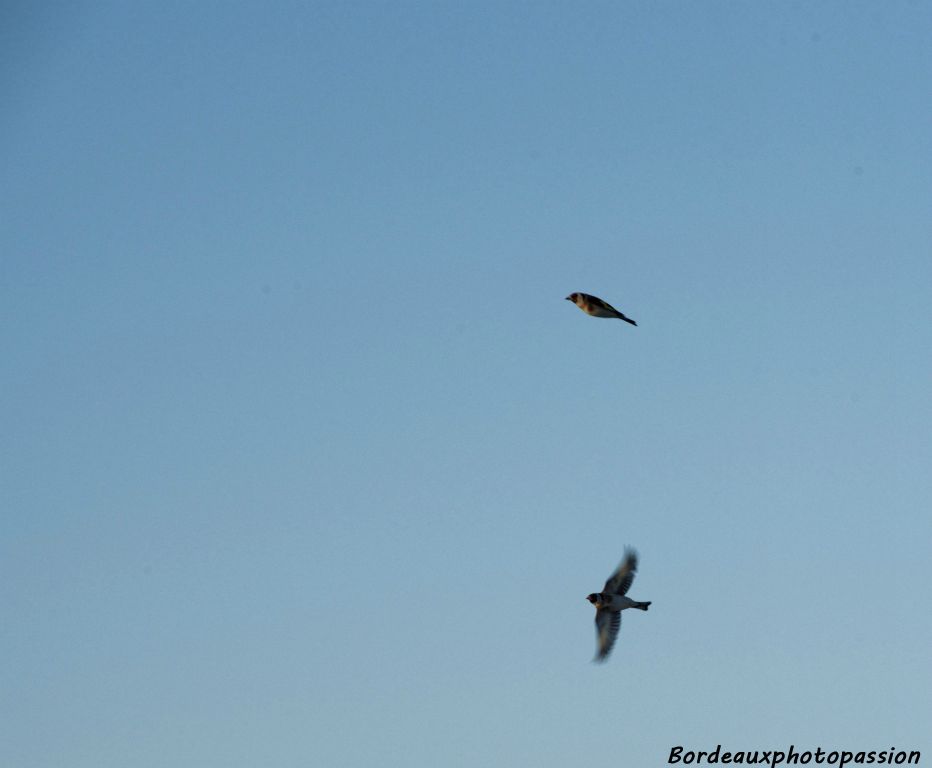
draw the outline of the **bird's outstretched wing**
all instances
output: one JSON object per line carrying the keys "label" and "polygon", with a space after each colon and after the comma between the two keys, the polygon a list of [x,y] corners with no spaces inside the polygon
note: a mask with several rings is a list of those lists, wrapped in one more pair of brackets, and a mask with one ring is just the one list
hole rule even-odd
{"label": "bird's outstretched wing", "polygon": [[628,548],[626,551],[624,560],[618,568],[606,582],[603,591],[604,593],[609,594],[625,595],[629,589],[634,579],[635,573],[637,569],[638,558],[635,550]]}
{"label": "bird's outstretched wing", "polygon": [[598,608],[595,619],[597,634],[597,653],[592,661],[601,662],[607,659],[614,645],[621,626],[621,612],[602,608]]}

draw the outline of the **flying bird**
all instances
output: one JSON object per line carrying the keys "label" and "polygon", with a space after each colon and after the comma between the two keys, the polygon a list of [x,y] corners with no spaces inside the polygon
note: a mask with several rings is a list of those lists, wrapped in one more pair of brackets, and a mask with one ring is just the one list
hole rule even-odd
{"label": "flying bird", "polygon": [[639,602],[625,596],[634,579],[637,568],[638,558],[635,550],[627,548],[623,562],[606,582],[602,592],[589,594],[586,599],[596,607],[597,652],[593,661],[602,662],[606,660],[611,652],[621,626],[621,611],[633,607],[647,612],[651,602]]}
{"label": "flying bird", "polygon": [[606,302],[594,296],[583,293],[575,292],[566,297],[566,300],[572,301],[583,311],[591,316],[603,318],[617,318],[635,326],[638,324],[633,320],[629,318]]}

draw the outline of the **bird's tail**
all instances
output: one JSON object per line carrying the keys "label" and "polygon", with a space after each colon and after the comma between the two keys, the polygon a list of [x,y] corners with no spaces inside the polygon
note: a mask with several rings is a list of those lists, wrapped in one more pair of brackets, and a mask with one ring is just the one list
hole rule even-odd
{"label": "bird's tail", "polygon": [[623,313],[618,312],[617,317],[622,320],[634,326],[638,326],[635,320],[629,318],[622,314]]}
{"label": "bird's tail", "polygon": [[651,601],[647,601],[645,602],[639,602],[635,603],[632,607],[642,610],[647,611],[650,605],[651,605]]}

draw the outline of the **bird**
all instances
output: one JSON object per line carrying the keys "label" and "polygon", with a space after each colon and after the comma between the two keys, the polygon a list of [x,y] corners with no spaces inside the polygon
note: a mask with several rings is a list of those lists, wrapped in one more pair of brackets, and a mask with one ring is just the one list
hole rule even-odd
{"label": "bird", "polygon": [[606,582],[602,592],[589,594],[586,598],[596,609],[595,621],[597,636],[597,652],[593,662],[604,662],[610,655],[621,625],[621,611],[633,607],[647,612],[651,602],[636,601],[626,596],[635,576],[639,557],[634,549],[627,547],[624,560]]}
{"label": "bird", "polygon": [[637,326],[637,322],[626,316],[606,302],[599,298],[585,293],[575,292],[568,295],[565,299],[573,302],[583,311],[591,316],[603,318],[616,318],[624,321],[634,326]]}

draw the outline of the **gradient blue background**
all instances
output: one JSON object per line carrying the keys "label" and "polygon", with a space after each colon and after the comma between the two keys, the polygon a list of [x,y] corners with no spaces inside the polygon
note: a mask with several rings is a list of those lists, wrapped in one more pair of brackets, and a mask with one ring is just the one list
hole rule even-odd
{"label": "gradient blue background", "polygon": [[[5,3],[0,18],[0,300],[2,451],[0,494],[0,763],[31,768],[326,766],[661,766],[671,747],[921,749],[928,760],[932,718],[930,577],[932,472],[932,6],[929,2],[161,3]],[[629,612],[610,663],[590,665],[596,639],[586,594],[601,587],[628,544],[639,548],[642,566],[631,595],[654,602],[649,613]],[[586,317],[562,298],[576,289],[598,294],[638,320],[639,327]]]}

